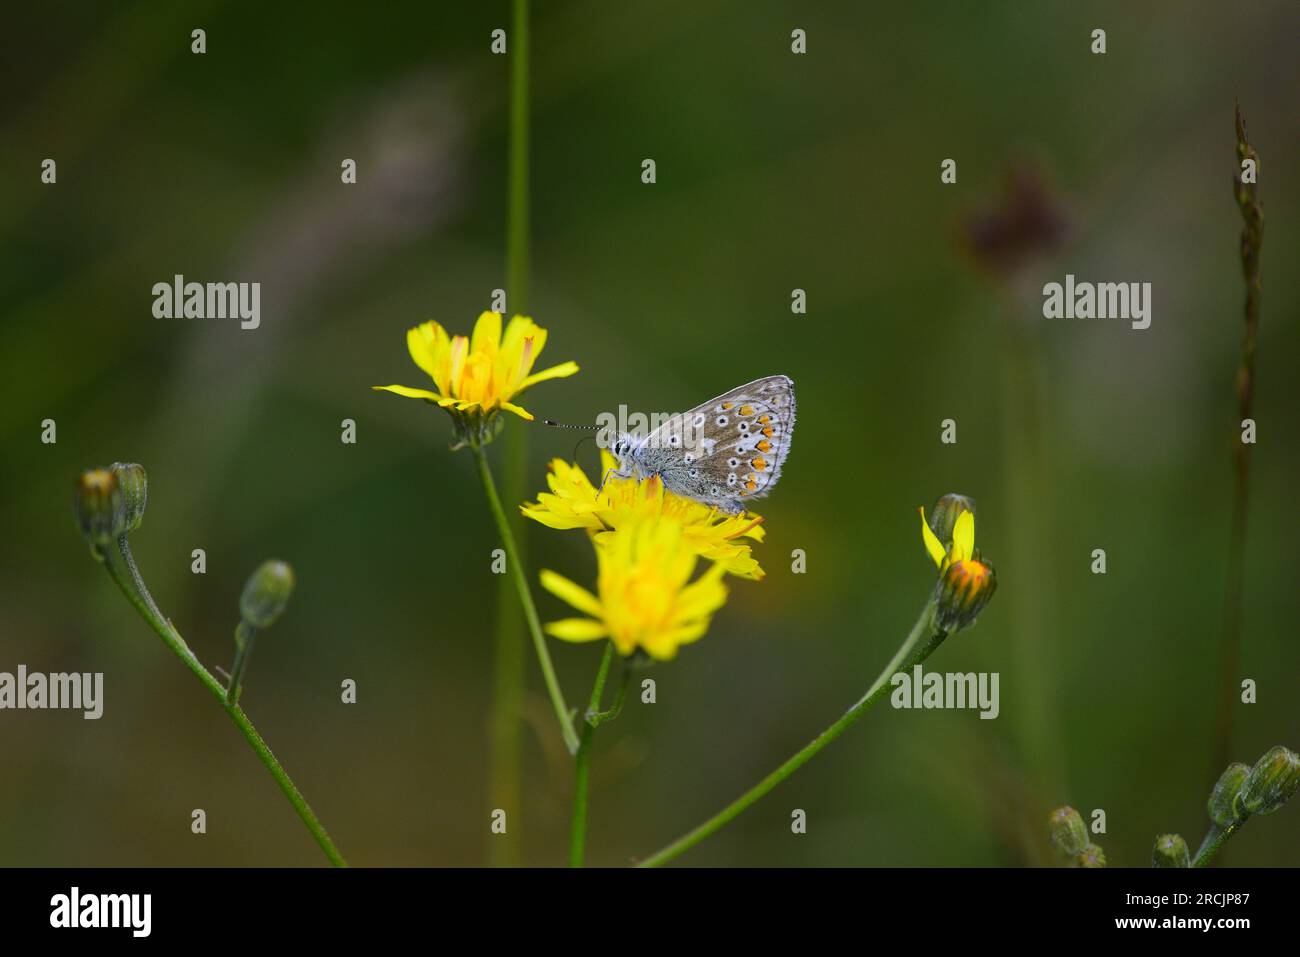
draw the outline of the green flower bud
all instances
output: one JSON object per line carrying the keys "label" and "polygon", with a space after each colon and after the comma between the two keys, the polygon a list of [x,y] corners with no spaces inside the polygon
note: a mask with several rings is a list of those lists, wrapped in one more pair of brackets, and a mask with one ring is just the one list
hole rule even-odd
{"label": "green flower bud", "polygon": [[249,624],[259,629],[267,628],[277,620],[286,607],[294,585],[294,576],[291,568],[286,562],[271,560],[263,563],[248,580],[241,596],[240,607],[242,617]]}
{"label": "green flower bud", "polygon": [[125,531],[124,497],[115,472],[105,469],[93,469],[82,473],[76,484],[74,505],[79,525],[83,533],[92,544],[101,546],[110,544]]}
{"label": "green flower bud", "polygon": [[996,590],[996,574],[992,564],[976,559],[952,562],[943,572],[936,586],[935,597],[937,603],[935,621],[936,627],[949,634],[973,624]]}
{"label": "green flower bud", "polygon": [[110,467],[116,478],[122,491],[125,514],[125,531],[131,532],[140,526],[147,502],[147,477],[144,469],[141,465],[133,463],[115,463]]}
{"label": "green flower bud", "polygon": [[958,516],[965,511],[975,513],[976,507],[973,499],[954,493],[948,493],[937,500],[931,510],[928,522],[934,534],[946,548],[951,548],[953,541],[953,532]]}
{"label": "green flower bud", "polygon": [[1073,866],[1080,868],[1106,868],[1106,858],[1102,849],[1098,844],[1091,843],[1074,859]]}
{"label": "green flower bud", "polygon": [[1079,812],[1070,806],[1062,806],[1049,814],[1049,838],[1054,849],[1063,857],[1072,857],[1083,852],[1089,842],[1089,835],[1085,824]]}
{"label": "green flower bud", "polygon": [[1300,788],[1300,755],[1282,746],[1275,746],[1263,755],[1250,770],[1240,794],[1240,803],[1248,814],[1269,814],[1281,808]]}
{"label": "green flower bud", "polygon": [[1237,762],[1228,766],[1214,786],[1207,802],[1207,813],[1213,823],[1222,828],[1239,823],[1248,816],[1240,804],[1239,797],[1243,786],[1251,770],[1247,765]]}
{"label": "green flower bud", "polygon": [[1175,834],[1165,834],[1157,837],[1153,849],[1152,866],[1158,868],[1185,868],[1190,866],[1190,855],[1187,843],[1182,836]]}

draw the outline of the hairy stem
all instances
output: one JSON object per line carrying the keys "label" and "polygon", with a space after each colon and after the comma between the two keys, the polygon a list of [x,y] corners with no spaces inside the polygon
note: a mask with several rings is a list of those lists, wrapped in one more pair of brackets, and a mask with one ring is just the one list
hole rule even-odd
{"label": "hairy stem", "polygon": [[1231,837],[1241,826],[1239,822],[1223,828],[1213,824],[1195,855],[1190,865],[1192,868],[1206,867]]}

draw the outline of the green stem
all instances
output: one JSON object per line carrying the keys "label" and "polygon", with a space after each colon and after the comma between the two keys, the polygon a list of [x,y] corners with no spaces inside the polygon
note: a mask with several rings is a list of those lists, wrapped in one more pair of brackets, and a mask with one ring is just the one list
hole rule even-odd
{"label": "green stem", "polygon": [[238,702],[241,690],[242,677],[252,652],[252,648],[256,634],[256,628],[241,620],[235,631],[236,653],[230,672],[226,693],[226,702],[233,704]]}
{"label": "green stem", "polygon": [[556,714],[566,746],[571,754],[576,754],[580,743],[556,676],[549,652],[510,525],[503,510],[485,453],[481,445],[475,443],[470,446],[477,462],[488,501],[506,552],[508,570],[515,582],[517,591],[532,638],[544,680]]}
{"label": "green stem", "polygon": [[792,774],[839,736],[888,692],[890,680],[895,674],[925,660],[946,637],[946,633],[935,629],[933,620],[935,605],[932,599],[922,611],[908,636],[862,698],[830,726],[761,781],[707,821],[641,862],[638,867],[656,867],[671,861],[725,826]]}
{"label": "green stem", "polygon": [[514,0],[512,35],[510,39],[510,130],[508,148],[507,245],[507,307],[512,314],[525,314],[529,268],[530,199],[529,194],[529,0]]}
{"label": "green stem", "polygon": [[613,643],[607,641],[590,697],[575,765],[575,781],[569,863],[571,867],[583,867],[584,859],[588,799],[589,771],[592,741],[596,728],[601,721],[600,703],[612,661],[614,649]]}
{"label": "green stem", "polygon": [[1223,828],[1213,824],[1189,866],[1194,868],[1206,867],[1234,833],[1241,827],[1241,821]]}
{"label": "green stem", "polygon": [[203,666],[168,619],[161,614],[140,575],[126,537],[122,536],[118,542],[118,552],[129,573],[125,575],[109,555],[104,555],[104,565],[110,576],[140,615],[220,703],[279,786],[303,822],[331,862],[337,867],[347,867],[346,863],[322,824],[244,711],[237,704],[227,701],[227,689]]}
{"label": "green stem", "polygon": [[[495,807],[518,808],[520,804],[522,751],[521,722],[526,670],[526,655],[522,617],[508,581],[501,580],[498,590],[490,726],[490,788]],[[529,204],[528,199],[528,134],[529,112],[528,83],[528,6],[526,0],[514,0],[510,46],[510,87],[506,227],[506,308],[514,314],[527,314],[526,292],[528,269]],[[523,500],[528,438],[526,429],[508,429],[504,438],[503,491],[508,501]],[[492,865],[507,866],[517,864],[522,856],[521,816],[513,813],[512,840],[504,841],[489,838],[489,860]],[[526,541],[517,516],[511,516],[516,534],[519,562],[525,562]]]}

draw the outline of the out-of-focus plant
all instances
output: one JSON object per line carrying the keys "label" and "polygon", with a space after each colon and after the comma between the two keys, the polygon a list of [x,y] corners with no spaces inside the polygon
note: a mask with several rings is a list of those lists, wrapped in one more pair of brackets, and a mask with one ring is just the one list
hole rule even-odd
{"label": "out-of-focus plant", "polygon": [[[1243,440],[1239,433],[1234,435],[1234,485],[1227,565],[1222,642],[1216,686],[1216,727],[1212,768],[1221,767],[1231,753],[1237,683],[1242,640],[1242,603],[1249,490],[1249,477],[1252,443]],[[1248,141],[1242,112],[1237,105],[1235,117],[1237,167],[1234,172],[1234,196],[1243,221],[1239,247],[1242,273],[1246,288],[1242,349],[1235,381],[1238,421],[1233,430],[1244,429],[1254,415],[1255,371],[1262,288],[1260,261],[1264,220],[1258,179],[1261,172],[1258,153]]]}
{"label": "out-of-focus plant", "polygon": [[[1208,866],[1230,838],[1253,816],[1271,814],[1281,809],[1300,788],[1300,755],[1284,746],[1275,746],[1260,757],[1253,766],[1233,762],[1224,770],[1208,796],[1206,807],[1211,826],[1194,856],[1184,838],[1176,833],[1156,836],[1152,852],[1152,866],[1159,868]],[[1075,867],[1105,866],[1105,856],[1097,846],[1089,842],[1088,833],[1078,812],[1067,805],[1054,810],[1049,817],[1049,840],[1060,858]]]}

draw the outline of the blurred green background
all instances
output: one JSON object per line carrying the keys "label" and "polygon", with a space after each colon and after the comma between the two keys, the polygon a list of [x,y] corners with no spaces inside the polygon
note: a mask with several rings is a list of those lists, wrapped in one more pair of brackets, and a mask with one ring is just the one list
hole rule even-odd
{"label": "blurred green background", "polygon": [[[590,1],[536,5],[532,45],[532,315],[551,331],[545,361],[579,360],[580,375],[537,388],[523,404],[541,416],[582,423],[609,409],[679,410],[762,374],[789,373],[798,385],[799,431],[779,489],[766,504],[765,582],[738,581],[706,638],[656,670],[658,704],[633,703],[596,738],[589,861],[614,866],[655,850],[739,794],[853,703],[903,638],[933,581],[915,510],[952,490],[979,500],[978,543],[999,570],[1000,591],[975,629],[951,639],[930,667],[1001,673],[1001,716],[881,709],[684,862],[695,865],[1027,865],[1048,863],[1044,818],[1059,803],[1106,810],[1111,864],[1145,866],[1157,832],[1203,836],[1226,565],[1241,307],[1232,108],[1239,97],[1262,162],[1264,295],[1244,601],[1243,675],[1259,681],[1259,703],[1238,708],[1234,756],[1249,763],[1272,744],[1300,745],[1294,485],[1299,465],[1295,257],[1300,216],[1294,2],[800,4],[671,0],[650,6]],[[432,317],[464,333],[504,279],[508,56],[489,55],[489,31],[510,25],[508,4],[313,5],[311,12],[252,3],[98,5],[58,2],[9,10],[1,58],[0,353],[3,357],[0,670],[105,671],[106,715],[94,723],[73,712],[0,712],[0,863],[11,865],[319,865],[325,860],[227,718],[122,600],[79,539],[70,510],[72,480],[83,467],[135,459],[150,472],[150,508],[132,543],[156,598],[206,664],[228,666],[239,588],[263,557],[290,560],[299,579],[291,610],[258,645],[242,702],[355,865],[480,865],[488,852],[487,724],[497,578],[488,569],[496,539],[469,453],[448,453],[449,422],[427,405],[369,391],[375,383],[424,384],[405,353],[405,328]],[[961,223],[998,203],[1009,164],[1035,161],[1070,216],[1069,240],[1004,283],[962,251]],[[566,848],[570,775],[530,649],[524,804],[509,821],[524,863],[559,864]],[[1082,280],[1152,282],[1154,323],[1044,321],[1038,289],[1070,272]],[[261,281],[263,325],[153,319],[151,286],[178,273],[199,281]],[[1233,865],[1300,865],[1300,806],[1249,823],[1225,855]],[[590,583],[595,565],[582,535],[529,528],[530,562]],[[555,642],[553,652],[570,702],[585,700],[599,652]],[[549,458],[573,455],[575,435],[532,428],[526,488],[541,489]],[[39,183],[42,158],[58,160],[57,186]],[[358,185],[339,183],[342,158],[357,159]],[[569,612],[537,589],[544,621]],[[939,443],[940,420],[957,419],[957,445]],[[809,54],[790,54],[791,29],[807,30]],[[207,811],[208,835],[190,834],[190,809]],[[1094,547],[1108,550],[1108,575],[1089,573]],[[958,183],[940,185],[939,162],[957,159]],[[207,55],[189,53],[192,28],[207,29]],[[808,315],[790,314],[793,288],[807,289]],[[808,812],[808,834],[790,834],[791,809]],[[1093,28],[1107,29],[1108,53],[1088,52]],[[341,419],[357,421],[357,445],[339,443]],[[358,704],[339,703],[342,679],[357,680]],[[791,549],[807,551],[807,575],[790,574]],[[40,443],[42,419],[57,420],[57,445]],[[658,184],[639,182],[645,157],[658,162]],[[196,547],[209,556],[205,577],[188,570]]]}

